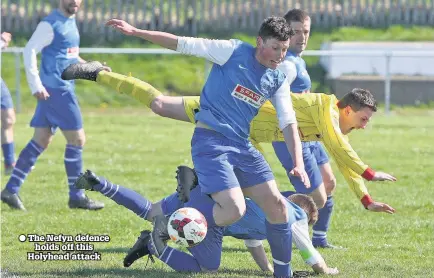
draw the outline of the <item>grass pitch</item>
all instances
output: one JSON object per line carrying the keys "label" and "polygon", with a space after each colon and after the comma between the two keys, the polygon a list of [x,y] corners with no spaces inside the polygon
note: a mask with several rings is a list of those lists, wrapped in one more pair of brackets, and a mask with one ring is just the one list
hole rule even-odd
{"label": "grass pitch", "polygon": [[[335,195],[335,208],[329,238],[330,243],[347,247],[347,250],[319,250],[328,264],[341,270],[340,277],[434,277],[434,193],[434,132],[433,111],[417,111],[401,110],[390,116],[384,116],[379,111],[365,131],[356,131],[350,136],[352,144],[364,161],[374,169],[393,173],[399,180],[395,183],[368,182],[369,191],[375,200],[386,202],[398,210],[395,215],[380,214],[366,211],[355,197],[333,165],[338,181],[338,186]],[[145,267],[147,261],[142,259],[126,270],[122,265],[123,257],[143,228],[151,228],[150,224],[96,192],[90,192],[88,196],[105,202],[106,208],[96,212],[67,209],[67,182],[63,164],[64,140],[61,134],[57,134],[51,145],[39,159],[34,170],[28,177],[20,193],[28,212],[13,211],[2,203],[1,208],[1,265],[2,277],[66,277],[263,277],[267,275],[259,271],[241,241],[225,237],[221,268],[218,273],[192,275],[176,273],[158,261]],[[84,110],[85,129],[87,133],[87,141],[84,151],[84,166],[116,183],[132,188],[152,200],[157,201],[175,190],[175,169],[178,164],[192,165],[190,153],[190,141],[193,129],[193,125],[160,118],[143,109],[125,110]],[[110,236],[110,243],[93,243],[94,251],[101,253],[101,261],[27,261],[27,252],[33,252],[35,248],[33,243],[19,241],[20,234],[61,234],[65,235],[90,234],[105,234]],[[19,114],[15,130],[17,155],[32,136],[32,130],[28,126],[31,117],[30,113]],[[270,146],[264,146],[281,190],[287,190],[291,187]],[[292,262],[293,270],[310,270],[294,249]],[[8,179],[2,177],[2,188]]]}

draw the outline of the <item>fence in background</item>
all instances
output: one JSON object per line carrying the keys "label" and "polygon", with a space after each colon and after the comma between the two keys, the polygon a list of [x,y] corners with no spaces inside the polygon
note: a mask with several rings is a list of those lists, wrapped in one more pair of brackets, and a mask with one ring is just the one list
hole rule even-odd
{"label": "fence in background", "polygon": [[[385,27],[395,24],[434,26],[434,0],[286,0],[87,0],[82,2],[82,6],[77,15],[77,23],[81,34],[98,41],[113,40],[121,35],[103,25],[110,18],[122,18],[141,28],[156,30],[171,30],[195,36],[198,32],[205,32],[212,31],[216,32],[235,31],[256,32],[264,18],[270,15],[282,15],[291,8],[300,8],[305,10],[311,15],[313,27],[319,29],[346,26]],[[1,25],[3,31],[31,33],[36,27],[39,21],[58,5],[59,0],[2,0],[1,5]]]}
{"label": "fence in background", "polygon": [[[303,52],[303,56],[349,56],[380,57],[385,58],[385,66],[384,87],[385,97],[384,101],[386,114],[389,114],[390,110],[391,84],[390,64],[392,57],[434,57],[434,51],[421,51],[417,52],[411,51],[338,51],[316,50],[308,50]],[[172,55],[179,55],[179,53],[171,50],[163,49],[151,49],[129,48],[80,48],[80,53],[116,54],[122,54],[153,55],[157,54]],[[20,88],[20,83],[21,75],[20,77],[21,57],[23,48],[12,47],[2,51],[5,52],[14,53],[15,57],[16,87],[16,108],[17,112],[20,112],[21,103]],[[204,66],[209,69],[209,62]]]}

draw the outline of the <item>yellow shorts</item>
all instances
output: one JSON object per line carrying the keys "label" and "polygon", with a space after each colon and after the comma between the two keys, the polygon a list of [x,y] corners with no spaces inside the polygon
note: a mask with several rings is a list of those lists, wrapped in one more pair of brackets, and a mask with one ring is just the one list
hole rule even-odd
{"label": "yellow shorts", "polygon": [[[270,143],[274,141],[283,141],[283,135],[278,125],[278,121],[275,110],[271,102],[267,101],[260,109],[257,115],[253,120],[251,124],[250,133],[250,139],[255,146],[260,150],[259,143]],[[199,111],[199,106],[200,97],[191,96],[193,97],[183,97],[184,108],[187,115],[191,122],[191,123],[195,123],[194,115]]]}

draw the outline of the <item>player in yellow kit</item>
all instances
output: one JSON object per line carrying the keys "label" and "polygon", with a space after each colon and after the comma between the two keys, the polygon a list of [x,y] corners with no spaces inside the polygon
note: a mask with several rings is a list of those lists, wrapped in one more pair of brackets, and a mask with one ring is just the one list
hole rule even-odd
{"label": "player in yellow kit", "polygon": [[[375,172],[364,163],[350,145],[346,135],[354,129],[364,129],[372,116],[377,109],[375,100],[369,91],[356,88],[339,100],[334,95],[320,94],[291,94],[294,109],[296,113],[301,141],[321,141],[335,160],[340,171],[353,191],[366,209],[378,212],[395,213],[394,209],[387,204],[375,201],[371,198],[362,178],[372,181],[396,181],[395,177],[383,172]],[[199,97],[181,97],[165,96],[149,84],[133,77],[106,71],[98,61],[89,63],[72,65],[63,72],[62,79],[82,79],[91,80],[114,89],[118,92],[132,96],[153,110],[156,114],[173,119],[195,123],[194,116],[199,110]],[[253,144],[261,151],[259,143],[270,143],[274,141],[283,141],[283,135],[279,129],[276,112],[270,102],[266,102],[261,108],[251,124],[250,137]]]}

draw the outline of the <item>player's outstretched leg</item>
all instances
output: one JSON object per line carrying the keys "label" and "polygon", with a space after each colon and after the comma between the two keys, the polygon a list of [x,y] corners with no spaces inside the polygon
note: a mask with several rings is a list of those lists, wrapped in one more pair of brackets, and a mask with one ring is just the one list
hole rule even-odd
{"label": "player's outstretched leg", "polygon": [[61,77],[65,80],[83,79],[97,82],[99,84],[104,85],[115,90],[119,93],[126,94],[136,99],[144,104],[151,109],[151,104],[158,96],[162,95],[162,93],[149,84],[136,78],[112,72],[108,72],[100,62],[94,61],[95,62],[81,63],[71,65],[64,70]]}
{"label": "player's outstretched leg", "polygon": [[88,169],[85,173],[80,175],[76,180],[74,184],[75,188],[97,191],[116,202],[118,204],[127,208],[132,211],[140,217],[146,220],[152,220],[149,218],[152,208],[152,202],[148,200],[144,197],[138,193],[132,190],[127,188],[120,185],[114,184],[108,180],[100,176],[98,176]]}

